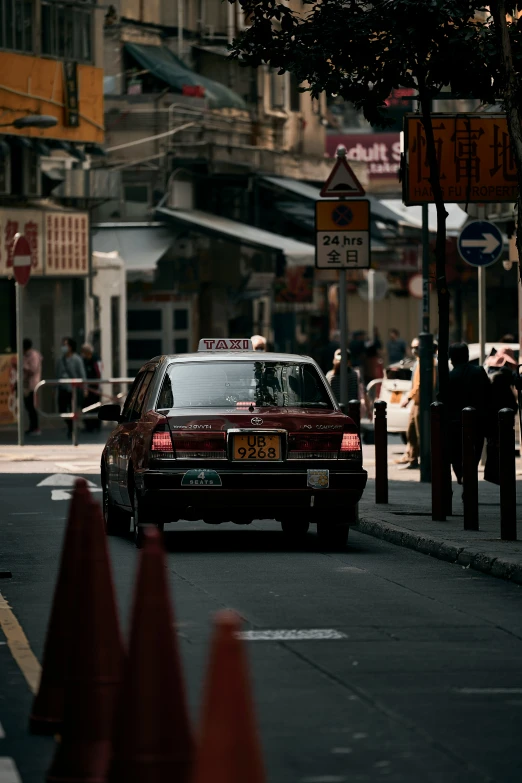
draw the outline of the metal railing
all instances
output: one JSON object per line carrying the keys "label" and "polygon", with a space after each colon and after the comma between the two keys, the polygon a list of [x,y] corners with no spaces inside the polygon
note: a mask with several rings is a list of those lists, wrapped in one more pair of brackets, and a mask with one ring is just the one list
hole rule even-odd
{"label": "metal railing", "polygon": [[[65,378],[59,379],[42,380],[38,383],[33,392],[35,409],[43,418],[72,420],[72,444],[77,447],[79,443],[78,437],[79,433],[78,427],[81,419],[97,419],[97,409],[107,403],[119,403],[127,396],[127,392],[120,391],[114,395],[109,394],[100,387],[122,385],[128,386],[134,382],[135,378],[115,378],[86,380],[79,378]],[[63,412],[53,413],[43,410],[40,404],[40,391],[44,388],[60,388],[66,386],[71,387],[71,412]],[[99,401],[85,407],[79,407],[79,400],[78,395],[80,389],[85,393],[91,391],[99,396]]]}

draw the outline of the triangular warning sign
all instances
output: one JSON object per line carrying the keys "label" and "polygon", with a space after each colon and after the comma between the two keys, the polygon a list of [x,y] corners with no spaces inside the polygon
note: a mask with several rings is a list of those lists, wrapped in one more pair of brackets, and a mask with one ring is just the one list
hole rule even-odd
{"label": "triangular warning sign", "polygon": [[331,173],[320,192],[321,197],[329,197],[333,196],[337,197],[350,196],[363,196],[365,192],[345,158],[340,156],[337,159]]}

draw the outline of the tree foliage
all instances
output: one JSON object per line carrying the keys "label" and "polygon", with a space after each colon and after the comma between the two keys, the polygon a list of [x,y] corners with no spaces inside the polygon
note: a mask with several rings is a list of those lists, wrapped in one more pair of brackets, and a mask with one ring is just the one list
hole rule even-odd
{"label": "tree foliage", "polygon": [[385,102],[395,87],[411,87],[424,89],[432,98],[448,85],[456,96],[469,96],[472,91],[485,99],[494,99],[490,62],[485,60],[483,48],[494,44],[483,32],[484,26],[476,21],[478,12],[484,12],[486,7],[476,0],[377,0],[371,3],[360,0],[305,0],[299,12],[276,0],[240,0],[241,7],[250,15],[252,24],[234,43],[232,53],[244,64],[256,67],[264,63],[281,71],[292,71],[300,82],[307,83],[313,97],[324,91],[329,95],[338,95],[352,102],[372,124],[384,127],[389,123]]}

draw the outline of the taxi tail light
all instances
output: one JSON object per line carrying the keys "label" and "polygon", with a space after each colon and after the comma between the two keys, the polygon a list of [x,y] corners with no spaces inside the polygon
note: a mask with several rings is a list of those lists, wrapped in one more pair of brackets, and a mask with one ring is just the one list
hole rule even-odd
{"label": "taxi tail light", "polygon": [[339,451],[339,435],[320,435],[312,434],[308,435],[302,434],[290,435],[288,459],[336,459]]}
{"label": "taxi tail light", "polygon": [[339,457],[343,459],[362,459],[361,439],[357,433],[343,433]]}
{"label": "taxi tail light", "polygon": [[151,450],[155,458],[166,456],[164,457],[172,458],[174,454],[171,435],[169,431],[163,431],[158,429],[154,431],[151,446]]}
{"label": "taxi tail light", "polygon": [[175,455],[177,459],[193,459],[197,458],[218,459],[226,459],[225,440],[225,433],[211,433],[213,434],[193,433],[187,434],[183,433],[178,436],[174,435],[174,441]]}

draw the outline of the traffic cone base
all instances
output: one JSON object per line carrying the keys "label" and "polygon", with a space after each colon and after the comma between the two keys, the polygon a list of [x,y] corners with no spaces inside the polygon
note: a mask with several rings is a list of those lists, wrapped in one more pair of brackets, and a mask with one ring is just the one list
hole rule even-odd
{"label": "traffic cone base", "polygon": [[216,614],[214,638],[212,642],[207,676],[199,740],[192,783],[265,783],[265,774],[259,737],[256,724],[253,699],[244,644],[239,635],[241,624],[238,615],[228,610]]}
{"label": "traffic cone base", "polygon": [[129,648],[114,728],[113,758],[108,778],[109,783],[188,783],[193,757],[193,744],[172,606],[170,601],[165,558],[161,535],[155,527],[148,527],[144,533],[144,546],[141,551],[133,606]]}
{"label": "traffic cone base", "polygon": [[62,726],[64,706],[65,672],[70,647],[71,627],[70,619],[77,577],[77,561],[81,531],[81,516],[79,509],[89,496],[87,482],[83,479],[77,479],[70,504],[61,557],[45,644],[41,677],[38,692],[33,702],[29,722],[29,729],[32,734],[53,735],[59,732]]}
{"label": "traffic cone base", "polygon": [[47,775],[47,781],[55,783],[105,783],[110,757],[115,703],[123,672],[123,651],[103,520],[99,506],[89,495],[79,510],[82,516],[81,547],[77,562],[78,580],[74,601],[74,610],[71,620],[72,629],[69,663],[65,680],[65,700],[62,733],[51,767]]}

